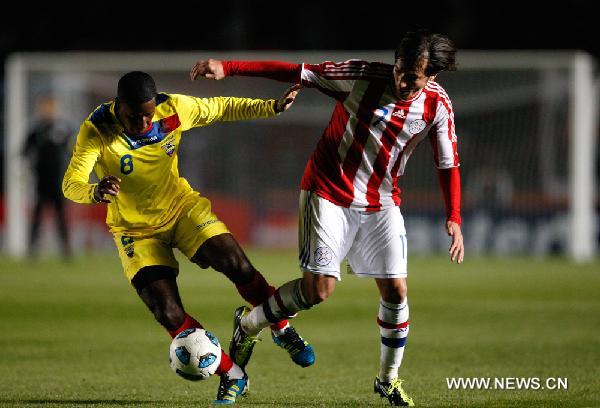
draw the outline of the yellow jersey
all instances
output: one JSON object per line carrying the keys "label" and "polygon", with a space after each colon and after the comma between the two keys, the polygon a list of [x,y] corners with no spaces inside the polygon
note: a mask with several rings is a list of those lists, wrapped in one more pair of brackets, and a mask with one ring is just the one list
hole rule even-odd
{"label": "yellow jersey", "polygon": [[131,237],[155,232],[169,225],[177,216],[187,196],[196,194],[185,179],[179,176],[177,154],[182,132],[194,127],[202,127],[218,121],[231,121],[275,116],[275,100],[267,100],[227,97],[199,98],[182,95],[161,93],[156,96],[156,109],[151,128],[142,135],[135,137],[128,136],[115,114],[115,101],[108,102],[95,109],[81,126],[69,165],[65,174],[62,187],[65,197],[79,203],[96,203],[93,196],[96,185],[89,183],[89,177],[93,169],[100,180],[108,174],[121,178],[119,195],[110,198],[106,221],[113,234],[126,233]]}

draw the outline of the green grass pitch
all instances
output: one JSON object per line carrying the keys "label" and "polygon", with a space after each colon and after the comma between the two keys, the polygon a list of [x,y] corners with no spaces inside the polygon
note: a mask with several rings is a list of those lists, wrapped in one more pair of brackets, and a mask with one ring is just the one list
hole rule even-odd
{"label": "green grass pitch", "polygon": [[[444,258],[411,258],[409,265],[409,292],[411,329],[401,372],[408,391],[419,407],[600,407],[600,262],[579,267],[561,259],[548,260],[469,258],[462,266],[452,265]],[[53,260],[19,263],[0,257],[0,406],[121,407],[125,406],[162,407],[209,406],[216,393],[218,378],[198,383],[186,382],[171,373],[168,363],[169,337],[154,320],[123,276],[115,253],[104,256],[81,257],[67,265]],[[379,334],[375,321],[378,295],[373,281],[344,274],[332,298],[295,319],[294,324],[316,350],[316,365],[304,369],[294,365],[283,350],[277,349],[265,332],[248,367],[251,383],[250,393],[237,405],[253,407],[382,407],[388,405],[372,392],[372,381],[378,370]],[[181,260],[180,286],[185,307],[228,347],[233,309],[243,303],[234,288],[222,275]],[[519,378],[568,378],[568,390],[449,390],[445,382],[448,377]],[[275,286],[298,276],[295,252],[249,251],[250,258]]]}

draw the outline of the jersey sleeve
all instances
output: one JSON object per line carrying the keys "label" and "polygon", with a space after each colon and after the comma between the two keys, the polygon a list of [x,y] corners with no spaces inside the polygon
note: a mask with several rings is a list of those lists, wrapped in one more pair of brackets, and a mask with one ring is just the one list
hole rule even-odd
{"label": "jersey sleeve", "polygon": [[430,133],[432,147],[434,156],[435,164],[438,169],[445,169],[460,166],[459,161],[457,147],[457,137],[455,132],[454,115],[450,101],[442,97],[438,102],[434,122],[434,131]]}
{"label": "jersey sleeve", "polygon": [[371,63],[359,60],[347,60],[349,61],[335,63],[330,61],[327,61],[320,64],[302,64],[301,81],[302,85],[315,88],[328,95],[338,99],[348,94],[353,89],[354,85],[357,80],[389,80],[392,68],[390,65],[381,63]]}
{"label": "jersey sleeve", "polygon": [[279,61],[222,61],[223,68],[225,76],[238,76],[261,77],[283,82],[300,83],[302,65],[298,64]]}
{"label": "jersey sleeve", "polygon": [[272,117],[276,115],[275,108],[276,100],[269,100],[229,97],[198,98],[190,96],[178,95],[174,95],[176,102],[177,112],[184,131],[192,128],[206,126],[218,121],[234,121]]}
{"label": "jersey sleeve", "polygon": [[455,222],[461,226],[461,193],[460,172],[459,167],[451,167],[453,168],[441,169],[437,169],[438,177],[444,200],[446,211],[446,220]]}
{"label": "jersey sleeve", "polygon": [[94,191],[96,184],[89,184],[89,177],[101,153],[102,145],[99,135],[95,127],[90,123],[86,121],[82,125],[78,134],[70,162],[63,179],[62,188],[65,197],[75,202],[87,204],[96,203],[94,199]]}
{"label": "jersey sleeve", "polygon": [[387,64],[357,60],[350,60],[336,63],[329,61],[318,64],[299,64],[277,61],[222,61],[225,76],[244,76],[261,77],[286,82],[300,83],[305,86],[315,88],[327,95],[339,100],[344,98],[352,89],[356,80],[362,79],[371,80],[389,80],[393,67]]}
{"label": "jersey sleeve", "polygon": [[429,134],[439,181],[443,196],[446,209],[446,220],[455,222],[461,225],[461,189],[460,180],[459,161],[457,149],[457,137],[455,132],[454,115],[450,101],[445,94],[440,96],[438,101],[434,120],[434,124]]}

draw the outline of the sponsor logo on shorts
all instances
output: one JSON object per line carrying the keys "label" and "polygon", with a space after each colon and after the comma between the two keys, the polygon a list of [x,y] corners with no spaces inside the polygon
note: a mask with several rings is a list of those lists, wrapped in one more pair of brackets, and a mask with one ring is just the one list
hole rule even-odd
{"label": "sponsor logo on shorts", "polygon": [[132,244],[129,246],[124,248],[125,253],[128,257],[132,258],[134,255],[134,245]]}
{"label": "sponsor logo on shorts", "polygon": [[410,123],[409,128],[410,133],[412,134],[416,134],[420,132],[425,129],[426,125],[425,121],[421,119],[417,119]]}
{"label": "sponsor logo on shorts", "polygon": [[209,225],[219,222],[220,221],[216,220],[212,219],[214,220],[209,220],[196,226],[195,229],[201,229]]}
{"label": "sponsor logo on shorts", "polygon": [[323,246],[324,247],[319,247],[315,250],[314,257],[316,263],[320,266],[326,266],[330,264],[333,258],[333,255],[331,249],[327,247]]}
{"label": "sponsor logo on shorts", "polygon": [[134,256],[134,239],[131,237],[121,236],[121,243],[123,247],[123,249],[126,255],[130,258]]}

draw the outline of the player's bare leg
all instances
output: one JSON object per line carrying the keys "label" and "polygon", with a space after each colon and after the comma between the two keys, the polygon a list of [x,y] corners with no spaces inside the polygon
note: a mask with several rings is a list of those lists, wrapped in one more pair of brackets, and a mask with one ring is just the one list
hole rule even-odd
{"label": "player's bare leg", "polygon": [[313,306],[322,302],[332,294],[335,288],[336,280],[334,277],[320,274],[314,274],[310,272],[304,272],[303,277],[295,280],[289,281],[276,290],[273,296],[269,297],[268,301],[256,307],[250,312],[245,315],[242,320],[242,325],[245,331],[251,334],[259,333],[263,328],[268,326],[272,320],[294,317],[299,311],[306,310]]}
{"label": "player's bare leg", "polygon": [[[204,268],[209,266],[227,276],[235,285],[241,296],[254,307],[266,302],[276,291],[274,287],[268,284],[260,272],[255,269],[240,246],[231,234],[226,233],[210,238],[200,247],[191,260]],[[267,326],[271,326],[272,336],[276,344],[286,348],[295,362],[304,366],[312,364],[314,357],[312,353],[312,348],[309,349],[312,359],[294,355],[301,349],[304,349],[308,344],[302,340],[293,327],[289,325],[287,315],[280,318],[269,320]],[[247,307],[241,307],[236,310],[234,317],[234,332],[230,348],[230,355],[242,368],[246,366],[250,358],[255,344],[258,340],[259,330],[251,334],[246,333],[239,324],[244,314],[248,312]],[[297,343],[294,349],[289,349],[281,344],[282,342],[289,343],[303,341],[302,348]]]}
{"label": "player's bare leg", "polygon": [[[207,240],[198,250],[191,260],[196,263],[201,267],[205,268],[209,266],[225,275],[231,282],[235,284],[238,291],[245,300],[253,306],[263,303],[270,296],[275,292],[275,288],[268,283],[260,272],[256,270],[232,234],[227,233],[215,236]],[[288,323],[286,319],[282,320],[272,325],[272,330],[279,330],[285,327]]]}
{"label": "player's bare leg", "polygon": [[308,303],[312,306],[320,303],[326,300],[333,292],[335,288],[337,280],[332,276],[308,272],[304,272],[302,280],[302,292]]}
{"label": "player's bare leg", "polygon": [[[336,279],[332,277],[305,272],[301,281],[300,286],[294,285],[297,293],[283,292],[279,289],[273,297],[276,302],[265,302],[269,305],[271,304],[279,306],[286,304],[291,296],[306,300],[304,305],[300,304],[301,307],[308,305],[312,306],[322,302],[334,291]],[[288,351],[294,362],[303,367],[307,367],[314,364],[315,358],[312,346],[290,327],[282,333],[272,333],[273,341],[280,347]],[[287,310],[295,316],[298,312]],[[269,309],[273,310],[274,306]]]}
{"label": "player's bare leg", "polygon": [[393,278],[389,279],[375,278],[381,297],[377,321],[381,335],[380,358],[380,370],[374,384],[374,392],[388,399],[391,405],[400,406],[413,406],[413,401],[402,388],[402,380],[398,379],[398,370],[401,364],[409,328],[409,310],[407,300],[407,284],[405,278]]}
{"label": "player's bare leg", "polygon": [[[178,290],[175,269],[163,266],[152,266],[143,268],[133,277],[132,284],[142,300],[153,314],[156,320],[168,331],[169,335],[173,338],[182,331],[193,328],[204,328],[201,324],[185,312]],[[231,397],[228,393],[229,389],[235,386],[234,390],[239,390],[233,398],[233,402],[237,396],[242,394],[246,391],[248,384],[248,377],[240,367],[234,363],[226,353],[222,350],[221,362],[216,372],[221,378],[219,389],[215,403],[231,403]]]}
{"label": "player's bare leg", "polygon": [[183,307],[175,280],[175,271],[171,268],[163,266],[153,266],[143,268],[134,276],[132,283],[141,299],[153,314],[155,318],[170,334],[174,332],[183,325],[186,318],[186,314]]}

